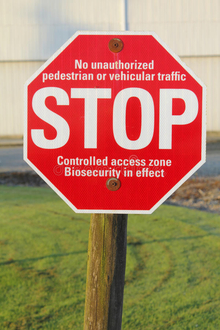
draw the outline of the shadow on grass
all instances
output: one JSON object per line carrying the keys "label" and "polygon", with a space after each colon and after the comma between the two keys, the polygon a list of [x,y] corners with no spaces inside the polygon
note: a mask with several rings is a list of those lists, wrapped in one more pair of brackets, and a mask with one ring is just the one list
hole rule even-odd
{"label": "shadow on grass", "polygon": [[53,254],[46,256],[39,257],[35,258],[31,258],[18,260],[10,259],[4,262],[1,262],[0,265],[1,266],[7,265],[15,263],[17,263],[32,262],[37,261],[48,258],[54,258],[63,257],[76,254],[87,253],[87,250],[83,251],[76,251],[67,253],[57,254]]}

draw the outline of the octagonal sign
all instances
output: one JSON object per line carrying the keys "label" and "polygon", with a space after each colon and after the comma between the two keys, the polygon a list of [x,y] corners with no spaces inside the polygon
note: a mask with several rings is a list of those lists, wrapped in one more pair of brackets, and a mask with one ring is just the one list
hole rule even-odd
{"label": "octagonal sign", "polygon": [[26,84],[26,105],[24,147],[24,159],[76,212],[115,213],[151,213],[205,162],[205,88],[203,84],[187,66],[153,33],[110,32],[78,32],[35,73]]}

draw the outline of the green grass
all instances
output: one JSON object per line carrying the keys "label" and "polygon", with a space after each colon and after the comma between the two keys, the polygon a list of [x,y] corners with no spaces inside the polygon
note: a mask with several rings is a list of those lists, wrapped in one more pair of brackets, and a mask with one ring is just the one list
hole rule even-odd
{"label": "green grass", "polygon": [[[83,329],[83,321],[86,279],[86,264],[90,215],[76,214],[52,191],[46,188],[14,187],[0,186],[0,329],[64,329]],[[123,330],[167,329],[171,330],[211,329],[220,330],[220,215],[164,205],[151,215],[129,215],[128,226],[128,243],[125,292],[124,291]]]}

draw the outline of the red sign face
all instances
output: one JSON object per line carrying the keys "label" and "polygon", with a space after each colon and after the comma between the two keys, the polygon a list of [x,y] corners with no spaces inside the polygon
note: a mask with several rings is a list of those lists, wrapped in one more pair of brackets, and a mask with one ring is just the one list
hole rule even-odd
{"label": "red sign face", "polygon": [[154,33],[90,33],[76,33],[26,84],[27,105],[25,122],[24,159],[76,212],[115,213],[151,213],[205,162],[205,86]]}

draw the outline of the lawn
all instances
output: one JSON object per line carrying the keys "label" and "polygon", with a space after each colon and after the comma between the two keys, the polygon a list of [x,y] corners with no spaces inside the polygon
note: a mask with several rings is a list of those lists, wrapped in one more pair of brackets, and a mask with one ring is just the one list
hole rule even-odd
{"label": "lawn", "polygon": [[[55,329],[83,329],[83,321],[86,279],[86,265],[90,215],[84,214],[75,214],[50,188],[28,187],[12,187],[0,186],[0,325],[0,329]],[[211,329],[220,330],[220,215],[178,207],[163,205],[151,215],[129,215],[128,224],[128,244],[122,330],[168,329],[172,330]]]}

